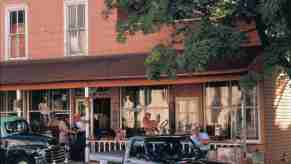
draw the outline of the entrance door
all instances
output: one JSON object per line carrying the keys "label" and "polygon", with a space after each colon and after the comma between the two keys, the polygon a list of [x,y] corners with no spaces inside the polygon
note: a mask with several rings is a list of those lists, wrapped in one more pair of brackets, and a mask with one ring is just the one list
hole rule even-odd
{"label": "entrance door", "polygon": [[111,107],[110,98],[97,98],[93,100],[93,107],[94,125],[94,129],[110,129],[111,125]]}

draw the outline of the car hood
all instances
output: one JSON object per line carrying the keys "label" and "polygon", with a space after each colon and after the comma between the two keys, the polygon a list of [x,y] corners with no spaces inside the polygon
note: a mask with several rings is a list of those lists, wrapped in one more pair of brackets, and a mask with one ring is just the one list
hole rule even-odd
{"label": "car hood", "polygon": [[10,146],[15,145],[15,146],[19,145],[23,146],[24,145],[53,145],[57,144],[56,140],[54,138],[38,134],[30,133],[18,133],[20,134],[15,134],[5,137],[4,140],[8,141],[8,143]]}

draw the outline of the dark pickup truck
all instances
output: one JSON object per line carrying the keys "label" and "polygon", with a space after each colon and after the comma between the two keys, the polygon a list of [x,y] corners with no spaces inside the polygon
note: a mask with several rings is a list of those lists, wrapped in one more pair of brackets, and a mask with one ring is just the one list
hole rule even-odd
{"label": "dark pickup truck", "polygon": [[29,129],[28,123],[23,119],[18,117],[12,116],[0,116],[0,164],[49,164],[66,163],[67,161],[65,153],[65,147],[58,144],[57,140],[51,137],[43,135],[31,133]]}

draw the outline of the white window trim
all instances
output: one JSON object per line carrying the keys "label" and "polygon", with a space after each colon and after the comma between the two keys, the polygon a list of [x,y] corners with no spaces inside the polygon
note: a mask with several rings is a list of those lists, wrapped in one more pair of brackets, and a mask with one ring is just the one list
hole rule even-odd
{"label": "white window trim", "polygon": [[[262,117],[261,106],[262,103],[260,97],[259,98],[260,94],[260,86],[258,83],[256,86],[256,94],[257,98],[256,96],[257,106],[256,106],[258,113],[258,139],[247,139],[247,144],[261,144],[262,142],[262,125],[261,121]],[[205,110],[207,110],[206,101],[206,86],[204,83],[203,88],[203,107],[204,105],[203,109],[204,117],[203,115],[204,120],[203,124],[205,124],[206,116],[207,118]]]}
{"label": "white window trim", "polygon": [[[7,5],[5,9],[5,29],[5,52],[5,59],[6,61],[11,60],[24,60],[28,59],[28,10],[27,5],[23,4],[15,4],[13,5]],[[15,58],[9,57],[9,49],[10,49],[8,41],[9,39],[9,32],[10,20],[9,13],[12,11],[16,11],[18,10],[24,10],[25,12],[25,57],[17,57]]]}
{"label": "white window trim", "polygon": [[262,119],[261,115],[263,114],[261,110],[261,104],[262,104],[260,96],[260,91],[261,91],[260,87],[260,83],[256,85],[256,95],[257,97],[256,98],[257,104],[256,108],[257,106],[258,118],[258,139],[247,139],[247,144],[261,144],[262,142],[262,122],[261,124],[262,120],[260,119]]}
{"label": "white window trim", "polygon": [[[64,0],[64,56],[70,57],[75,56],[88,56],[89,38],[88,33],[89,29],[88,22],[89,24],[88,17],[88,0]],[[67,48],[68,50],[67,31],[67,25],[68,21],[67,20],[68,6],[71,5],[77,5],[79,4],[84,4],[85,6],[85,29],[86,29],[85,33],[86,37],[85,49],[85,53],[69,54],[68,55]]]}

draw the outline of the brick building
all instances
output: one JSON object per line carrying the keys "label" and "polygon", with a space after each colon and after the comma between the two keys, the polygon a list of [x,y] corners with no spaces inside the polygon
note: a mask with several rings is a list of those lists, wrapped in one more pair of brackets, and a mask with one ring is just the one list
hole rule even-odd
{"label": "brick building", "polygon": [[[74,114],[84,112],[90,113],[87,118],[91,120],[90,136],[94,136],[95,128],[116,128],[135,129],[142,128],[142,119],[145,112],[151,113],[153,118],[159,117],[162,121],[168,122],[164,129],[180,134],[189,132],[193,123],[200,123],[209,133],[214,138],[220,138],[227,142],[236,142],[240,140],[241,134],[241,93],[238,83],[239,77],[257,65],[261,51],[259,38],[255,28],[255,24],[242,23],[239,28],[248,34],[250,42],[242,47],[248,51],[246,56],[210,65],[208,71],[190,75],[183,73],[178,74],[176,80],[162,79],[158,81],[147,80],[144,61],[153,46],[159,43],[167,41],[169,37],[169,29],[165,28],[158,33],[145,36],[138,34],[129,38],[126,44],[116,43],[115,25],[118,18],[118,12],[113,13],[108,19],[104,19],[102,13],[105,8],[102,0],[52,0],[48,1],[32,0],[1,0],[0,6],[0,114],[14,114],[23,117],[36,127],[41,124],[41,103],[46,103],[51,112],[68,120],[72,123]],[[257,150],[265,153],[266,163],[274,163],[281,160],[284,153],[288,160],[291,153],[290,142],[290,132],[291,116],[288,110],[290,101],[289,80],[280,75],[261,80],[247,100],[247,123],[248,147],[250,152]],[[107,118],[103,122],[93,126],[95,117]],[[85,110],[86,98],[89,98],[89,110]]]}

